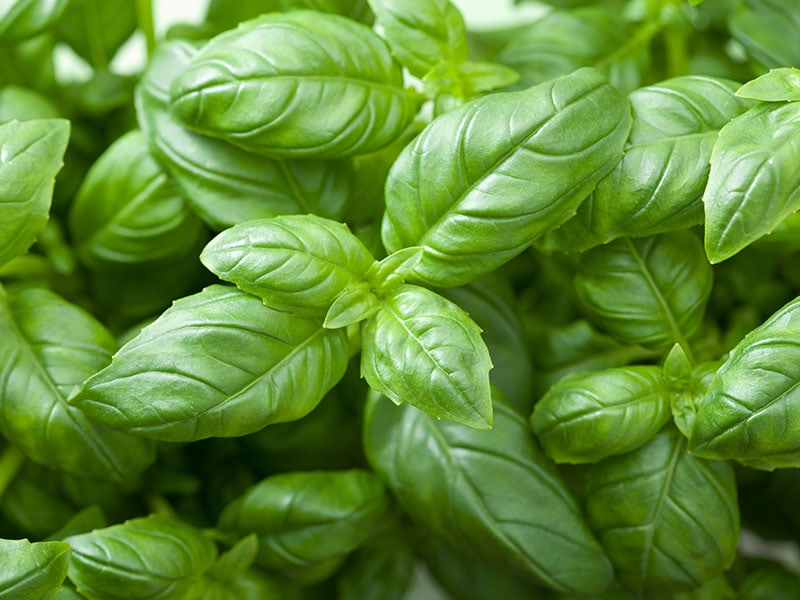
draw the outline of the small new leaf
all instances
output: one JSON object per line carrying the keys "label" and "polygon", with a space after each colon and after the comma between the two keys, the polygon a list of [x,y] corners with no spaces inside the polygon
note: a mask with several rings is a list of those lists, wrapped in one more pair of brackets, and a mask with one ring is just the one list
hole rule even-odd
{"label": "small new leaf", "polygon": [[793,101],[800,101],[800,69],[791,67],[771,69],[768,73],[746,83],[736,91],[736,95],[745,98],[770,102]]}

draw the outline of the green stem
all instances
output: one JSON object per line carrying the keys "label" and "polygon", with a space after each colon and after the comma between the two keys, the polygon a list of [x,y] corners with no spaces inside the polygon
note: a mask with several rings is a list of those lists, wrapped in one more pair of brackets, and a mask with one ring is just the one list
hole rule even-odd
{"label": "green stem", "polygon": [[102,70],[108,67],[109,60],[105,48],[105,43],[103,37],[103,25],[99,16],[99,12],[96,1],[90,1],[83,4],[84,21],[86,25],[87,44],[88,44],[90,61],[95,70]]}
{"label": "green stem", "polygon": [[0,499],[2,497],[19,472],[25,461],[25,459],[21,452],[14,446],[7,446],[0,456]]}
{"label": "green stem", "polygon": [[594,65],[596,68],[601,69],[609,66],[615,62],[621,60],[634,51],[650,42],[650,41],[663,27],[662,23],[655,21],[647,21],[641,25],[635,33],[628,41]]}
{"label": "green stem", "polygon": [[676,27],[668,27],[664,33],[664,41],[666,50],[668,75],[670,77],[678,77],[689,73],[689,55],[686,35]]}
{"label": "green stem", "polygon": [[137,19],[139,27],[143,32],[145,36],[147,50],[148,56],[152,55],[156,45],[155,30],[153,15],[153,9],[151,0],[136,0]]}

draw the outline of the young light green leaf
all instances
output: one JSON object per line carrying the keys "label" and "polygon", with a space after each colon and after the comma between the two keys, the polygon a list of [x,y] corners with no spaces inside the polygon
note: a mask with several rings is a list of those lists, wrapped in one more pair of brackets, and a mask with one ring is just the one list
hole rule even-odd
{"label": "young light green leaf", "polygon": [[720,129],[750,106],[750,102],[737,98],[734,92],[738,84],[728,80],[704,76],[684,76],[635,90],[629,96],[633,114],[633,124],[623,158],[612,172],[600,181],[591,197],[579,207],[577,215],[554,233],[551,242],[556,248],[572,252],[581,250],[622,237],[641,237],[690,227],[703,222],[703,205],[701,200],[709,174],[709,160]]}
{"label": "young light green leaf", "polygon": [[709,180],[703,198],[705,209],[705,249],[711,263],[718,263],[732,256],[779,225],[782,220],[800,208],[800,171],[797,167],[800,156],[800,103],[762,103],[734,119],[721,129],[712,153]]}
{"label": "young light green leaf", "polygon": [[399,136],[411,120],[415,111],[414,101],[403,87],[401,68],[393,61],[384,42],[369,27],[340,16],[312,11],[265,14],[217,37],[204,47],[172,85],[171,108],[190,129],[227,140],[247,150],[274,157],[338,157],[369,152],[387,145]]}
{"label": "young light green leaf", "polygon": [[496,401],[494,427],[489,431],[480,431],[435,418],[409,405],[397,407],[376,394],[368,402],[365,420],[365,448],[369,461],[414,521],[456,546],[490,563],[536,579],[550,588],[579,595],[603,592],[612,583],[613,573],[607,558],[588,529],[578,504],[564,484],[554,466],[533,441],[524,418],[503,403]]}
{"label": "young light green leaf", "polygon": [[468,52],[466,27],[460,11],[450,0],[368,0],[370,5],[395,57],[404,66],[414,75],[421,78],[440,62],[456,66],[467,60]]}
{"label": "young light green leaf", "polygon": [[[674,380],[668,384],[671,388],[670,395],[671,409],[674,422],[678,429],[686,438],[691,439],[698,408],[709,387],[720,365],[717,361],[701,363],[691,371],[689,379],[678,382]],[[665,375],[669,378],[666,372],[667,365],[665,365]]]}
{"label": "young light green leaf", "polygon": [[756,468],[771,470],[776,468],[800,466],[800,425],[793,417],[800,408],[800,347],[797,343],[797,337],[800,333],[800,297],[785,305],[763,324],[752,331],[733,349],[714,377],[708,391],[700,401],[690,440],[690,450],[696,455],[709,458],[734,459]]}
{"label": "young light green leaf", "polygon": [[771,101],[775,102],[786,101],[800,101],[800,69],[791,67],[772,69],[767,73],[746,83],[735,92],[737,96],[763,101]]}
{"label": "young light green leaf", "polygon": [[79,256],[84,263],[95,269],[149,262],[165,262],[184,256],[193,249],[204,230],[202,223],[189,209],[176,188],[150,155],[145,138],[140,131],[134,130],[126,134],[109,147],[89,171],[70,210],[69,226]]}
{"label": "young light green leaf", "polygon": [[82,411],[66,402],[70,393],[90,376],[110,362],[116,343],[103,326],[82,309],[43,289],[22,290],[9,299],[0,288],[0,364],[5,365],[0,371],[0,432],[29,458],[37,463],[82,477],[128,483],[156,459],[152,441],[121,433],[91,419]]}
{"label": "young light green leaf", "polygon": [[0,266],[13,258],[26,252],[46,226],[51,204],[55,176],[60,171],[69,138],[70,126],[68,121],[59,119],[39,119],[21,122],[15,121],[0,126]]}
{"label": "young light green leaf", "polygon": [[287,215],[268,219],[251,221],[235,226],[220,233],[205,247],[200,257],[204,265],[221,278],[252,294],[259,296],[269,307],[304,316],[324,316],[333,302],[346,288],[364,282],[365,275],[375,259],[363,244],[344,224],[312,215]]}
{"label": "young light green leaf", "polygon": [[436,118],[398,157],[387,180],[383,240],[389,252],[420,245],[425,253],[413,273],[413,279],[440,286],[462,285],[493,269],[525,250],[535,238],[565,222],[598,182],[619,161],[630,124],[628,102],[595,70],[583,69],[572,74],[520,92],[489,95]]}
{"label": "young light green leaf", "polygon": [[530,420],[532,428],[547,454],[555,461],[561,463],[578,463],[597,462],[609,456],[621,454],[634,450],[649,441],[671,417],[670,398],[659,366],[633,366],[570,375],[559,381],[537,402]]}
{"label": "young light green leaf", "polygon": [[349,359],[349,349],[345,330],[324,330],[320,321],[306,319],[268,308],[256,297],[231,287],[214,285],[197,294],[179,300],[117,353],[110,365],[89,379],[71,402],[115,428],[162,440],[187,441],[216,436],[239,436],[259,430],[268,424],[298,419],[310,412],[343,375]]}
{"label": "young light green leaf", "polygon": [[94,600],[139,600],[146,597],[155,600],[178,600],[198,596],[203,585],[203,575],[213,564],[217,556],[217,550],[213,542],[200,531],[174,518],[160,515],[152,515],[65,539],[72,547],[72,556],[69,569],[69,578],[76,586],[79,593]]}
{"label": "young light green leaf", "polygon": [[686,452],[686,439],[670,427],[661,432],[648,444],[633,452],[610,458],[592,467],[586,481],[586,503],[588,519],[608,554],[624,587],[641,597],[659,597],[693,589],[724,572],[735,559],[739,530],[739,517],[734,473],[730,464],[695,458]]}
{"label": "young light green leaf", "polygon": [[0,3],[0,42],[4,44],[11,42],[16,42],[30,38],[54,26],[59,21],[70,0],[12,0]]}
{"label": "young light green leaf", "polygon": [[258,553],[259,544],[257,535],[253,532],[245,536],[231,548],[219,556],[214,564],[207,572],[208,577],[221,581],[228,581],[237,577],[249,569],[255,560]]}
{"label": "young light green leaf", "polygon": [[219,519],[218,529],[239,535],[254,532],[258,538],[257,565],[282,575],[310,582],[308,578],[316,579],[339,567],[346,556],[366,541],[386,516],[389,504],[389,498],[383,485],[374,474],[364,470],[353,469],[344,471],[322,471],[302,472],[273,475],[251,487],[241,496],[225,507]]}
{"label": "young light green leaf", "polygon": [[223,140],[202,135],[186,129],[169,111],[169,88],[174,78],[184,71],[199,50],[187,41],[175,40],[161,44],[153,56],[136,91],[137,117],[154,153],[185,196],[185,200],[211,227],[220,230],[249,220],[272,217],[282,214],[311,213],[338,220],[342,218],[353,187],[353,168],[349,160],[274,160],[246,151]]}
{"label": "young light green leaf", "polygon": [[50,600],[58,593],[67,574],[71,550],[70,545],[62,542],[40,542],[32,543],[27,540],[10,540],[0,539],[0,557],[2,557],[2,567],[0,571],[0,600]]}
{"label": "young light green leaf", "polygon": [[371,317],[380,309],[380,301],[367,283],[354,283],[345,288],[339,296],[332,303],[325,316],[323,326],[332,329],[350,326]]}
{"label": "young light green leaf", "polygon": [[676,342],[687,348],[686,340],[695,332],[701,321],[712,287],[712,271],[705,258],[699,240],[690,231],[680,231],[651,237],[632,240],[625,238],[581,254],[579,268],[574,280],[575,288],[584,308],[594,320],[621,341],[652,347],[663,347]]}
{"label": "young light green leaf", "polygon": [[480,329],[462,309],[443,297],[424,288],[404,284],[381,300],[381,309],[362,325],[362,344],[361,373],[371,388],[384,394],[396,403],[409,403],[437,417],[448,419],[480,429],[492,427],[492,417],[489,372],[492,365],[488,350],[480,336]]}

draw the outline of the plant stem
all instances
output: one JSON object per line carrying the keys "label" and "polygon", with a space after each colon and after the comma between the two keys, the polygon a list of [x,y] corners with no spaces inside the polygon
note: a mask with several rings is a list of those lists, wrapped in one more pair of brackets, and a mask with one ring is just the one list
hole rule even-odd
{"label": "plant stem", "polygon": [[686,35],[677,28],[673,26],[666,29],[664,33],[664,40],[667,56],[667,68],[669,77],[675,77],[685,75],[689,72],[689,58]]}
{"label": "plant stem", "polygon": [[639,48],[649,43],[650,41],[663,27],[662,23],[655,21],[645,21],[639,28],[631,38],[624,44],[595,64],[595,67],[601,69],[609,66],[615,62],[624,58]]}
{"label": "plant stem", "polygon": [[137,19],[139,27],[143,32],[145,36],[147,51],[149,57],[155,49],[156,43],[152,1],[150,0],[136,0]]}
{"label": "plant stem", "polygon": [[7,446],[0,455],[0,497],[1,499],[9,486],[16,477],[24,463],[25,459],[21,452],[15,446]]}
{"label": "plant stem", "polygon": [[109,60],[105,48],[102,30],[103,26],[99,17],[99,13],[96,0],[83,3],[84,21],[86,25],[87,42],[89,50],[90,60],[92,67],[96,70],[101,70],[107,68]]}

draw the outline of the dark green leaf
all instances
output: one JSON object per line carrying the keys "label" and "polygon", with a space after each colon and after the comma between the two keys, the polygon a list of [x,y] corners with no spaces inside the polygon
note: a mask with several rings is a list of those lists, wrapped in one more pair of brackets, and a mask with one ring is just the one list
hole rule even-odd
{"label": "dark green leaf", "polygon": [[201,133],[222,138],[245,149],[275,157],[334,157],[365,153],[386,146],[401,134],[414,115],[414,102],[402,86],[402,73],[382,40],[368,27],[340,16],[310,11],[295,11],[261,16],[217,37],[204,47],[172,85],[172,109],[187,126]]}
{"label": "dark green leaf", "polygon": [[256,297],[231,287],[211,286],[202,292],[179,300],[117,353],[109,366],[90,378],[71,402],[116,428],[159,439],[188,441],[215,436],[237,436],[256,431],[269,424],[297,419],[311,411],[326,393],[343,375],[350,356],[345,330],[326,330],[319,323],[268,308]]}
{"label": "dark green leaf", "polygon": [[800,66],[800,46],[796,42],[796,32],[800,26],[800,6],[795,2],[787,2],[783,0],[745,0],[738,9],[731,12],[729,19],[729,28],[736,40],[743,44],[751,56],[768,68],[775,68],[791,66]]}
{"label": "dark green leaf", "polygon": [[129,0],[69,0],[67,9],[58,24],[57,31],[58,37],[68,44],[76,53],[98,69],[108,66],[121,46],[127,41],[137,28],[136,3]]}
{"label": "dark green leaf", "polygon": [[242,0],[232,3],[228,0],[210,0],[206,20],[217,27],[220,31],[233,28],[241,22],[257,17],[262,14],[277,11],[286,11],[298,9],[306,9],[339,14],[371,25],[373,18],[367,0]]}
{"label": "dark green leaf", "polygon": [[129,482],[155,459],[152,442],[123,434],[91,419],[81,410],[67,403],[69,394],[87,378],[108,364],[117,345],[104,327],[87,313],[50,292],[40,289],[25,290],[9,299],[0,288],[0,364],[5,365],[0,371],[0,431],[30,459],[41,464],[80,476],[113,481],[119,483]]}
{"label": "dark green leaf", "polygon": [[776,566],[766,566],[758,569],[748,574],[741,583],[737,599],[742,600],[789,600],[800,595],[800,578],[795,574],[789,572],[783,568]]}
{"label": "dark green leaf", "polygon": [[686,452],[686,440],[675,430],[670,428],[659,434],[648,444],[633,452],[608,459],[593,467],[586,482],[587,511],[590,522],[615,566],[619,578],[625,587],[643,597],[661,597],[696,588],[726,570],[734,560],[739,533],[739,519],[734,474],[729,464],[695,458]]}
{"label": "dark green leaf", "polygon": [[31,543],[27,540],[8,540],[0,539],[0,557],[2,557],[2,567],[0,571],[0,600],[50,600],[57,594],[67,574],[70,554],[70,545],[62,542],[43,542]]}
{"label": "dark green leaf", "polygon": [[171,517],[153,515],[148,517],[129,520],[122,524],[71,537],[66,540],[72,547],[69,577],[80,593],[93,600],[140,600],[144,598],[155,600],[176,600],[198,597],[204,584],[203,573],[211,567],[217,556],[216,546],[198,530]]}
{"label": "dark green leaf", "polygon": [[403,600],[411,584],[416,564],[416,557],[412,548],[402,541],[394,537],[390,537],[369,542],[353,553],[342,569],[337,581],[338,600]]}
{"label": "dark green leaf", "polygon": [[23,40],[34,36],[54,26],[64,12],[70,0],[10,0],[3,2],[0,6],[0,42],[5,43]]}
{"label": "dark green leaf", "polygon": [[652,237],[633,240],[625,238],[589,251],[581,256],[579,269],[575,279],[576,291],[584,307],[593,319],[621,341],[653,347],[662,347],[677,342],[685,346],[685,341],[697,330],[703,315],[712,287],[712,271],[705,258],[699,241],[691,232],[679,231]]}
{"label": "dark green leaf", "polygon": [[363,470],[354,469],[345,471],[319,471],[290,473],[274,475],[249,488],[242,496],[227,506],[220,516],[218,529],[239,535],[256,533],[259,543],[256,564],[282,575],[308,581],[323,578],[339,567],[344,557],[361,545],[369,537],[386,516],[389,499],[382,484],[373,474]]}
{"label": "dark green leaf", "polygon": [[362,346],[361,373],[371,388],[386,395],[396,403],[409,403],[437,417],[449,419],[480,429],[491,427],[492,417],[489,375],[491,364],[489,353],[480,336],[480,329],[464,311],[438,294],[417,286],[403,285],[381,300],[381,309],[362,326]]}
{"label": "dark green leaf", "polygon": [[412,274],[414,279],[445,287],[464,284],[499,266],[526,249],[535,238],[567,220],[600,179],[611,170],[621,156],[630,125],[628,102],[596,71],[585,69],[521,92],[489,95],[436,118],[401,154],[390,172],[386,190],[386,212],[383,225],[383,241],[389,252],[420,245],[426,252]]}
{"label": "dark green leaf", "polygon": [[552,589],[582,594],[600,593],[612,583],[613,575],[608,560],[589,530],[578,505],[563,483],[554,466],[533,441],[524,418],[501,402],[494,402],[495,421],[491,431],[480,431],[437,419],[410,406],[395,407],[384,398],[376,395],[368,403],[365,427],[365,448],[370,462],[412,518],[450,543],[491,563],[537,579]]}
{"label": "dark green leaf", "polygon": [[670,398],[659,366],[634,366],[570,375],[556,383],[537,403],[531,418],[531,426],[549,456],[557,462],[577,463],[596,462],[609,456],[626,453],[639,447],[651,439],[671,417]]}
{"label": "dark green leaf", "polygon": [[25,252],[44,229],[48,219],[55,177],[61,168],[63,156],[68,142],[70,127],[66,120],[54,119],[40,119],[21,122],[15,121],[0,126],[0,265]]}
{"label": "dark green leaf", "polygon": [[220,233],[206,246],[201,255],[202,263],[218,276],[237,285],[241,289],[258,296],[270,307],[300,315],[324,317],[333,302],[349,286],[363,283],[367,272],[375,260],[359,239],[343,224],[311,215],[290,215],[252,221],[237,225]]}

